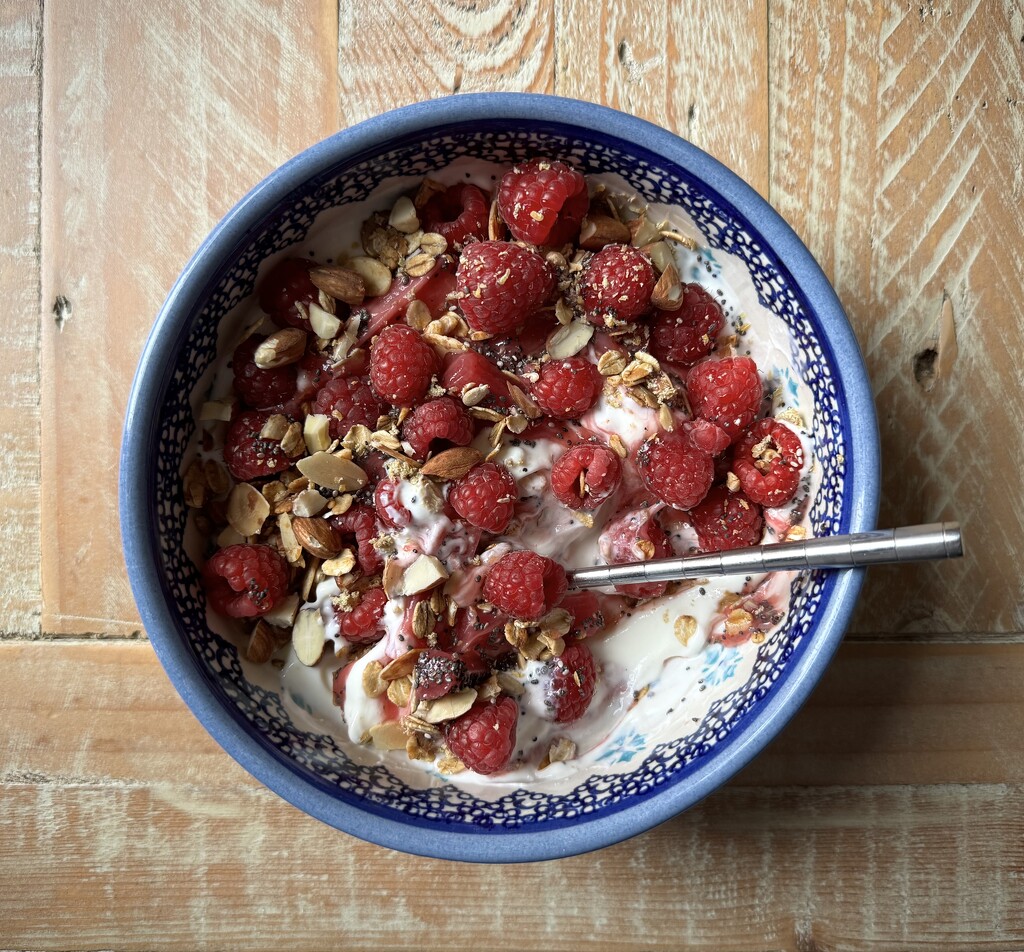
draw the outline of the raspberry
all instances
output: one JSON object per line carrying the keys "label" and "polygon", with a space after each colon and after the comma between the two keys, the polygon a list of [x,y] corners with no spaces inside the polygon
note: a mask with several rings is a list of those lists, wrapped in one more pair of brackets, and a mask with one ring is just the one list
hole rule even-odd
{"label": "raspberry", "polygon": [[694,447],[710,456],[715,457],[722,453],[730,445],[730,437],[721,427],[706,420],[698,419],[684,421],[678,428],[678,432]]}
{"label": "raspberry", "polygon": [[455,265],[450,256],[442,256],[428,273],[419,277],[394,279],[389,290],[382,295],[367,299],[360,311],[362,332],[357,339],[357,346],[361,347],[406,313],[409,305],[413,299],[421,301],[435,318],[446,310],[448,296],[455,290]]}
{"label": "raspberry", "polygon": [[422,400],[430,386],[432,376],[439,371],[439,360],[433,348],[418,331],[407,325],[399,324],[384,328],[371,347],[369,377],[374,389],[382,398],[398,406],[413,406]]}
{"label": "raspberry", "polygon": [[399,500],[399,484],[390,479],[383,479],[378,482],[374,491],[374,504],[378,519],[389,528],[397,530],[407,527],[412,521],[411,513]]}
{"label": "raspberry", "polygon": [[605,628],[605,619],[598,596],[592,591],[581,591],[567,594],[560,605],[572,615],[570,632],[581,639],[597,633]]}
{"label": "raspberry", "polygon": [[335,614],[342,633],[346,640],[355,645],[367,645],[377,642],[385,634],[381,621],[388,598],[382,587],[376,587],[365,591],[356,606],[346,611],[335,607]]}
{"label": "raspberry", "polygon": [[587,444],[571,448],[556,461],[551,470],[550,483],[553,494],[562,504],[572,509],[595,509],[614,493],[622,480],[622,467],[619,457],[609,448],[601,444]]}
{"label": "raspberry", "polygon": [[488,401],[507,405],[509,398],[509,381],[497,366],[485,356],[472,350],[452,354],[447,358],[440,380],[441,384],[453,394],[460,395],[467,388],[486,384],[490,392]]}
{"label": "raspberry", "polygon": [[717,486],[712,489],[701,503],[689,511],[688,517],[696,532],[701,550],[708,552],[720,551],[759,544],[762,538],[763,522],[761,507],[747,498],[742,492],[731,492],[724,486]]}
{"label": "raspberry", "polygon": [[705,497],[713,481],[714,467],[711,456],[694,446],[683,434],[670,433],[660,435],[641,444],[635,455],[636,463],[645,486],[656,496],[668,505],[685,510],[695,506]]}
{"label": "raspberry", "polygon": [[280,472],[288,468],[291,461],[281,448],[280,442],[259,437],[261,430],[272,414],[266,411],[243,411],[230,423],[225,438],[223,453],[225,463],[232,476],[237,480],[245,482]]}
{"label": "raspberry", "polygon": [[670,311],[658,311],[649,323],[651,332],[650,353],[660,361],[671,363],[683,368],[689,367],[712,352],[715,346],[717,337],[724,323],[724,315],[721,307],[711,294],[697,284],[682,284],[683,295],[679,307]]}
{"label": "raspberry", "polygon": [[503,219],[515,238],[537,245],[560,245],[570,240],[578,231],[589,206],[586,181],[582,175],[562,162],[545,159],[533,159],[517,164],[502,177],[498,192],[498,205]]}
{"label": "raspberry", "polygon": [[336,377],[328,380],[317,395],[313,412],[330,416],[329,432],[332,439],[342,439],[353,426],[360,424],[375,430],[379,416],[387,412],[387,407],[379,400],[365,380],[357,377]]}
{"label": "raspberry", "polygon": [[750,357],[730,357],[719,359],[709,359],[696,364],[687,375],[686,388],[689,401],[695,415],[715,423],[728,433],[733,442],[751,423],[759,411],[763,397],[763,386],[755,363]]}
{"label": "raspberry", "polygon": [[[673,553],[671,546],[662,528],[648,510],[638,510],[625,513],[605,528],[600,537],[601,550],[607,564],[618,564],[670,557]],[[637,598],[650,598],[662,595],[667,587],[667,583],[637,583],[616,586],[616,591]]]}
{"label": "raspberry", "polygon": [[485,775],[497,773],[504,770],[510,762],[516,743],[516,732],[519,710],[516,701],[505,695],[492,702],[477,701],[468,712],[448,724],[446,731],[446,742],[451,753],[462,761],[469,769]]}
{"label": "raspberry", "polygon": [[580,294],[583,306],[591,323],[601,326],[632,322],[648,310],[656,281],[654,269],[646,254],[627,245],[609,244],[594,255],[585,266],[580,279]]}
{"label": "raspberry", "polygon": [[546,302],[554,287],[554,277],[545,260],[534,251],[509,242],[488,241],[473,243],[464,249],[456,273],[456,288],[461,309],[470,328],[490,334],[510,334]]}
{"label": "raspberry", "polygon": [[297,387],[297,370],[295,365],[287,365],[269,369],[262,369],[257,366],[254,359],[255,351],[265,338],[255,336],[251,336],[240,344],[234,352],[232,360],[235,390],[246,404],[257,409],[265,409],[285,402],[295,394]]}
{"label": "raspberry", "polygon": [[319,291],[309,278],[309,271],[318,265],[313,261],[296,258],[286,258],[273,267],[261,282],[259,290],[259,305],[279,325],[291,325],[311,333],[312,329],[308,317],[302,317],[295,306],[297,302],[307,305],[319,301]]}
{"label": "raspberry", "polygon": [[463,182],[431,197],[422,209],[421,216],[424,230],[442,235],[450,245],[461,245],[470,237],[481,239],[486,237],[488,224],[489,204],[485,194],[476,186]]}
{"label": "raspberry", "polygon": [[484,583],[484,593],[487,600],[501,610],[516,618],[530,620],[539,619],[558,604],[567,589],[567,580],[563,567],[552,560],[529,551],[516,551],[501,557],[491,569]]}
{"label": "raspberry", "polygon": [[464,476],[453,484],[448,495],[448,500],[458,515],[474,526],[495,534],[503,532],[507,527],[514,513],[514,507],[518,497],[518,489],[515,479],[504,466],[491,462],[477,464]]}
{"label": "raspberry", "polygon": [[382,560],[372,541],[378,536],[377,521],[373,510],[368,505],[354,505],[342,515],[329,517],[330,523],[339,534],[354,538],[357,548],[357,559],[359,566],[365,574],[372,575],[382,567]]}
{"label": "raspberry", "polygon": [[[461,404],[457,403],[450,397],[441,397],[418,406],[403,423],[402,436],[412,447],[414,456],[420,460],[425,460],[431,451],[449,446],[467,446],[475,437],[475,427],[473,421]],[[436,445],[436,441],[441,441],[441,447]]]}
{"label": "raspberry", "polygon": [[551,660],[547,665],[550,678],[546,693],[546,704],[552,711],[555,723],[570,723],[579,719],[588,707],[593,696],[597,678],[595,663],[590,650],[584,643],[576,642],[567,645],[561,655]]}
{"label": "raspberry", "polygon": [[466,665],[459,657],[452,653],[435,649],[428,649],[421,652],[417,658],[413,674],[413,687],[418,701],[432,701],[458,690],[462,687],[467,675]]}
{"label": "raspberry", "polygon": [[253,617],[267,613],[287,594],[290,578],[289,566],[275,549],[266,545],[237,544],[225,547],[213,555],[202,569],[203,581],[210,605],[218,612],[233,618]]}
{"label": "raspberry", "polygon": [[751,500],[766,507],[773,508],[785,504],[795,495],[804,461],[803,447],[796,433],[780,421],[767,418],[755,422],[742,436],[734,449],[733,470],[740,481],[742,489]]}
{"label": "raspberry", "polygon": [[498,612],[483,613],[470,608],[460,610],[455,624],[452,648],[463,656],[475,652],[487,660],[494,662],[509,655],[513,649],[505,637],[505,625],[510,619],[504,613]]}
{"label": "raspberry", "polygon": [[564,419],[579,417],[594,405],[603,387],[603,379],[595,366],[584,358],[577,356],[545,362],[540,368],[538,381],[531,385],[532,396],[544,412],[553,417]]}

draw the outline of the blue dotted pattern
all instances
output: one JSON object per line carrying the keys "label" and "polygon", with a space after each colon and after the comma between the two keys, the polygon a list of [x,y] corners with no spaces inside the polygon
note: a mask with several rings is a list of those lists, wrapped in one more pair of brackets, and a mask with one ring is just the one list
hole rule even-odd
{"label": "blue dotted pattern", "polygon": [[793,584],[791,613],[781,630],[761,647],[747,682],[713,704],[696,732],[686,739],[660,744],[630,773],[593,776],[566,795],[549,795],[521,788],[495,801],[484,801],[451,785],[419,790],[409,788],[383,766],[356,766],[332,737],[300,729],[292,723],[278,696],[247,681],[234,646],[207,628],[197,572],[183,546],[187,515],[179,486],[183,456],[195,426],[188,398],[215,357],[218,322],[253,291],[258,265],[267,256],[302,241],[320,211],[367,198],[381,179],[396,175],[426,175],[462,155],[508,163],[542,153],[569,159],[582,171],[619,173],[648,200],[684,207],[707,236],[711,247],[736,255],[747,265],[761,302],[786,322],[791,332],[798,370],[812,391],[816,407],[813,436],[824,478],[811,513],[815,536],[841,532],[846,471],[841,400],[829,360],[797,288],[766,247],[731,207],[683,169],[597,136],[585,141],[556,127],[514,132],[479,126],[408,143],[330,171],[284,201],[211,288],[201,312],[194,316],[163,405],[155,470],[156,511],[163,564],[179,624],[212,688],[237,709],[270,751],[316,785],[334,795],[417,825],[453,824],[473,830],[557,827],[594,813],[620,809],[651,795],[664,784],[678,782],[748,717],[780,677],[795,649],[812,634],[826,585],[819,575],[802,576]]}

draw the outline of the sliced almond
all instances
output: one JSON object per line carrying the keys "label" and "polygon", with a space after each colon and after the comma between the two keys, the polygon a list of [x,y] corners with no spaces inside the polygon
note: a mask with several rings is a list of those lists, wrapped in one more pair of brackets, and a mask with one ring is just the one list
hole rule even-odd
{"label": "sliced almond", "polygon": [[420,228],[420,221],[415,207],[412,200],[406,196],[402,196],[396,202],[389,215],[388,224],[392,227],[405,234],[411,234]]}
{"label": "sliced almond", "polygon": [[233,489],[228,498],[227,519],[230,526],[243,536],[250,537],[258,534],[270,512],[270,505],[262,494],[249,483],[239,483]]}
{"label": "sliced almond", "polygon": [[282,414],[273,414],[264,422],[259,435],[261,439],[279,442],[287,431],[289,424],[288,418]]}
{"label": "sliced almond", "polygon": [[496,673],[496,678],[499,686],[504,693],[514,698],[518,698],[524,694],[526,689],[522,682],[518,679],[510,672],[506,671]]}
{"label": "sliced almond", "polygon": [[675,266],[675,258],[671,248],[665,241],[656,241],[641,248],[650,258],[657,271],[662,274],[667,268]]}
{"label": "sliced almond", "polygon": [[355,492],[361,489],[367,484],[368,478],[366,472],[351,460],[326,452],[317,452],[312,455],[296,462],[297,469],[313,483],[319,486],[343,492]]}
{"label": "sliced almond", "polygon": [[405,750],[407,742],[407,736],[399,721],[390,721],[375,725],[369,729],[370,740],[375,748],[386,751]]}
{"label": "sliced almond", "polygon": [[262,618],[270,625],[281,628],[288,628],[293,624],[299,604],[299,599],[297,595],[289,594],[282,599],[273,609],[265,614]]}
{"label": "sliced almond", "polygon": [[574,309],[560,296],[555,305],[555,316],[559,324],[566,325],[570,323],[574,316]]}
{"label": "sliced almond", "polygon": [[319,517],[297,517],[292,519],[292,529],[299,544],[312,555],[322,559],[329,559],[339,554],[341,550],[341,541],[335,529],[326,519]]}
{"label": "sliced almond", "polygon": [[309,273],[310,280],[319,289],[332,297],[353,307],[357,307],[362,304],[366,293],[363,278],[357,271],[337,265],[322,265],[312,269]]}
{"label": "sliced almond", "polygon": [[306,666],[312,666],[318,663],[323,653],[326,637],[324,625],[319,610],[315,609],[307,609],[299,612],[292,629],[292,646],[299,661]]}
{"label": "sliced almond", "polygon": [[365,256],[358,256],[351,259],[348,263],[352,270],[359,274],[363,281],[366,295],[373,297],[382,295],[388,291],[392,282],[392,272],[378,259]]}
{"label": "sliced almond", "polygon": [[463,390],[461,394],[461,400],[463,404],[468,407],[476,406],[483,402],[490,393],[490,387],[486,384],[481,384],[477,385],[467,385]]}
{"label": "sliced almond", "polygon": [[436,557],[428,555],[420,555],[405,571],[403,578],[403,593],[408,596],[431,589],[448,578],[449,574],[446,568]]}
{"label": "sliced almond", "polygon": [[283,548],[288,562],[293,565],[303,565],[303,550],[295,535],[292,525],[292,516],[286,512],[278,515],[277,522]]}
{"label": "sliced almond", "polygon": [[336,337],[341,328],[341,319],[315,304],[309,304],[309,320],[315,334],[320,338],[330,340]]}
{"label": "sliced almond", "polygon": [[357,558],[351,549],[345,548],[335,557],[327,560],[322,564],[321,568],[325,575],[335,577],[345,576],[354,570],[357,563]]}
{"label": "sliced almond", "polygon": [[466,688],[460,691],[449,694],[427,704],[421,705],[416,714],[431,724],[438,724],[458,717],[467,712],[477,700],[477,691],[473,688]]}
{"label": "sliced almond", "polygon": [[303,427],[303,437],[308,451],[312,454],[324,451],[329,447],[331,442],[330,433],[330,417],[324,414],[309,414],[305,419]]}
{"label": "sliced almond", "polygon": [[489,210],[488,223],[488,240],[495,241],[503,240],[505,236],[505,228],[501,218],[497,199],[493,199]]}
{"label": "sliced almond", "polygon": [[235,401],[233,397],[207,401],[202,404],[200,411],[199,418],[201,422],[212,421],[220,421],[227,422],[231,420],[234,411]]}
{"label": "sliced almond", "polygon": [[661,237],[658,227],[650,221],[645,213],[627,223],[631,236],[631,244],[635,247],[639,248],[656,241]]}
{"label": "sliced almond", "polygon": [[597,251],[609,244],[628,244],[632,238],[628,226],[610,216],[600,215],[588,215],[582,222],[579,241],[580,246],[589,250]]}
{"label": "sliced almond", "polygon": [[392,661],[382,669],[381,676],[386,682],[412,675],[418,658],[423,649],[411,649]]}
{"label": "sliced almond", "polygon": [[262,618],[256,625],[250,635],[245,651],[245,657],[248,661],[259,664],[269,661],[276,647],[276,641],[269,625]]}
{"label": "sliced almond", "polygon": [[396,558],[392,558],[385,561],[384,569],[382,575],[382,586],[389,599],[400,597],[403,593],[403,581],[404,569]]}
{"label": "sliced almond", "polygon": [[420,471],[422,475],[447,480],[459,479],[466,475],[473,467],[482,461],[483,457],[479,451],[472,447],[453,447],[434,456],[424,464]]}
{"label": "sliced almond", "polygon": [[678,271],[674,265],[670,265],[663,271],[656,284],[651,299],[652,304],[656,307],[663,310],[674,310],[678,308],[682,299],[682,287]]}
{"label": "sliced almond", "polygon": [[584,349],[589,343],[595,332],[595,327],[591,324],[578,321],[573,321],[568,324],[559,327],[548,336],[546,347],[548,354],[555,359],[561,359],[574,356]]}
{"label": "sliced almond", "polygon": [[292,514],[301,517],[310,517],[315,516],[322,512],[327,506],[327,500],[315,489],[306,489],[299,493],[292,502]]}
{"label": "sliced almond", "polygon": [[278,331],[270,335],[257,347],[253,358],[256,365],[261,369],[270,369],[294,363],[298,361],[304,354],[306,345],[306,334],[302,329],[289,327]]}
{"label": "sliced almond", "polygon": [[536,419],[542,415],[541,409],[525,391],[516,384],[510,382],[508,387],[510,396],[516,405],[528,419]]}
{"label": "sliced almond", "polygon": [[296,421],[292,421],[288,426],[285,433],[281,438],[280,443],[282,451],[290,458],[293,459],[305,453],[306,449],[303,425]]}

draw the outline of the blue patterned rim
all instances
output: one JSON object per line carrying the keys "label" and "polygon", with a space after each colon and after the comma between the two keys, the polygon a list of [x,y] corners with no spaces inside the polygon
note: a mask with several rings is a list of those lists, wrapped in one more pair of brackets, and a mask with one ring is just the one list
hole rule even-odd
{"label": "blue patterned rim", "polygon": [[[221,684],[190,645],[178,607],[189,593],[170,581],[158,525],[170,517],[159,487],[167,482],[167,465],[158,451],[174,384],[181,390],[195,318],[224,278],[225,269],[293,196],[390,147],[458,129],[486,135],[539,129],[585,142],[607,142],[645,162],[671,168],[713,198],[713,206],[740,223],[755,252],[779,274],[787,294],[810,319],[821,347],[820,363],[826,370],[845,456],[840,511],[820,520],[826,531],[862,531],[874,526],[878,488],[878,443],[873,402],[858,345],[832,288],[805,247],[775,211],[746,184],[701,150],[658,127],[604,107],[552,97],[520,94],[477,94],[417,104],[377,117],[327,139],[290,161],[253,189],[218,225],[189,262],[164,304],[139,363],[129,402],[121,459],[120,508],[126,560],[136,601],[159,658],[179,693],[214,738],[248,771],[295,806],[332,825],[367,840],[404,851],[451,859],[502,862],[545,859],[585,852],[637,834],[681,812],[718,787],[763,748],[803,702],[834,653],[855,604],[861,572],[834,573],[813,582],[820,600],[809,630],[786,646],[784,665],[763,678],[763,688],[744,700],[731,724],[710,731],[710,739],[669,771],[656,762],[654,783],[619,798],[592,793],[585,807],[533,826],[469,821],[436,805],[416,816],[325,782],[261,736],[226,695]],[[763,281],[757,291],[767,304],[779,295],[774,282]],[[731,250],[727,234],[720,245]]]}

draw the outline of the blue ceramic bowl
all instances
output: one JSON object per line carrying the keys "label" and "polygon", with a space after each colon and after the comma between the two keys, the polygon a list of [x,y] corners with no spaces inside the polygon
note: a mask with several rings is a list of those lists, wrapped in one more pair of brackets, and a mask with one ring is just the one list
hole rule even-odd
{"label": "blue ceramic bowl", "polygon": [[554,97],[481,93],[404,107],[339,133],[289,161],[245,196],[204,241],[170,292],[145,347],[131,391],[121,459],[120,506],[127,570],[146,629],[169,678],[206,729],[242,766],[292,804],[338,829],[394,849],[449,859],[497,862],[537,860],[581,853],[633,836],[683,811],[725,782],[773,738],[813,689],[840,641],[861,585],[860,572],[815,573],[797,580],[785,626],[754,651],[749,674],[710,704],[696,730],[673,741],[622,748],[617,772],[595,773],[567,793],[525,788],[488,801],[449,784],[415,790],[380,765],[356,766],[332,738],[293,725],[279,697],[247,681],[234,646],[208,628],[195,566],[184,552],[186,512],[180,487],[183,458],[195,428],[189,396],[215,356],[218,319],[252,292],[258,263],[300,240],[323,209],[364,199],[380,180],[391,175],[424,175],[462,155],[508,162],[539,154],[567,157],[584,172],[618,172],[649,201],[681,205],[705,234],[712,252],[735,255],[749,272],[759,301],[786,322],[796,345],[798,369],[814,395],[814,445],[824,473],[811,516],[815,536],[873,528],[879,487],[877,431],[873,404],[861,353],[835,293],[807,250],[777,213],[746,184],[705,153],[663,129],[607,108]]}

